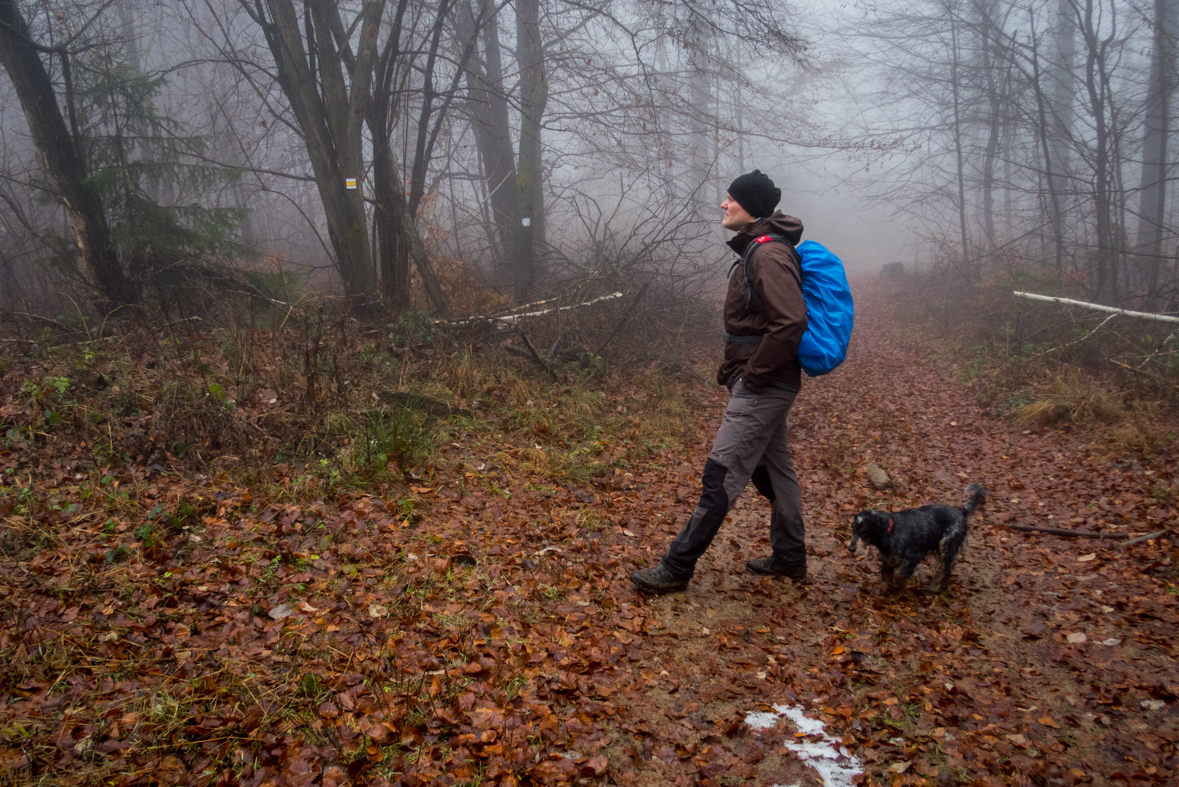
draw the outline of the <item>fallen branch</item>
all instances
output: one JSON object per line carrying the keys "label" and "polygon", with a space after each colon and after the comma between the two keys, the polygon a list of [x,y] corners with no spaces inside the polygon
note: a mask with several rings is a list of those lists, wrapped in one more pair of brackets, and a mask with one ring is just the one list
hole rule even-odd
{"label": "fallen branch", "polygon": [[523,313],[498,316],[482,316],[457,320],[438,320],[432,321],[435,325],[455,327],[477,323],[489,322],[502,323],[511,326],[516,325],[521,319],[585,307],[604,301],[622,297],[622,291],[602,296],[587,301],[566,306],[562,306]]}
{"label": "fallen branch", "polygon": [[1066,537],[1077,537],[1103,539],[1108,538],[1124,538],[1128,534],[1105,533],[1090,531],[1072,530],[1057,528],[1047,528],[1024,525],[997,523],[995,526],[1022,532],[1027,532],[1056,535]]}
{"label": "fallen branch", "polygon": [[636,307],[649,287],[649,283],[645,281],[625,311],[621,320],[603,342],[602,341],[594,353],[595,356],[600,356],[607,346],[623,328],[636,311]]}
{"label": "fallen branch", "polygon": [[1148,371],[1139,368],[1131,367],[1130,365],[1114,359],[1107,359],[1112,363],[1134,373],[1146,376],[1147,377],[1164,382],[1168,382],[1166,378]]}
{"label": "fallen branch", "polygon": [[1095,335],[1105,324],[1114,318],[1117,314],[1109,314],[1104,320],[1093,329],[1080,338],[1074,341],[1066,343],[1037,354],[1045,356],[1057,351],[1083,342]]}
{"label": "fallen branch", "polygon": [[518,328],[517,332],[524,343],[533,360],[547,372],[555,383],[561,383],[561,380],[548,363],[545,362],[538,353],[526,334],[523,330]]}
{"label": "fallen branch", "polygon": [[1057,528],[1047,528],[1024,525],[1013,524],[995,523],[995,526],[1017,531],[1047,534],[1065,537],[1076,537],[1100,539],[1111,539],[1124,538],[1128,539],[1124,543],[1117,545],[1119,548],[1158,537],[1171,532],[1166,529],[1135,537],[1131,534],[1117,533],[1105,533],[1092,531],[1072,530]]}
{"label": "fallen branch", "polygon": [[1127,316],[1166,322],[1179,323],[1179,317],[1168,315],[1140,312],[1081,301],[1062,297],[1049,296],[1017,291],[1013,291],[1014,296],[1030,299],[1070,305]]}

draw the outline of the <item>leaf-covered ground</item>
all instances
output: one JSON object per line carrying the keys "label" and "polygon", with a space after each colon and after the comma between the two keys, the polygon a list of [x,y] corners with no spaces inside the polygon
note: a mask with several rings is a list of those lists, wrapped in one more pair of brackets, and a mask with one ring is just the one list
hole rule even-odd
{"label": "leaf-covered ground", "polygon": [[[646,388],[623,389],[609,405],[618,428],[590,445],[612,472],[575,483],[535,472],[546,446],[508,434],[455,427],[421,482],[378,493],[340,492],[315,501],[284,493],[283,484],[239,484],[233,472],[179,476],[141,465],[97,470],[52,440],[5,444],[0,588],[0,784],[228,784],[822,784],[821,776],[784,747],[803,735],[789,720],[761,730],[746,719],[777,704],[801,707],[843,745],[873,784],[1165,784],[1175,780],[1179,673],[1175,661],[1179,481],[1175,440],[1149,456],[1083,430],[1022,430],[984,415],[925,339],[892,323],[888,297],[865,282],[857,286],[858,326],[850,359],[836,374],[807,382],[794,412],[792,437],[807,513],[811,581],[805,586],[745,574],[744,560],[768,552],[765,502],[743,495],[686,593],[654,598],[636,593],[626,575],[656,560],[696,501],[699,471],[725,403],[723,388],[698,387],[683,438],[652,449],[645,460],[621,462],[647,414]],[[961,501],[968,481],[992,490],[945,595],[924,592],[931,566],[921,567],[910,592],[883,598],[874,554],[857,561],[844,548],[856,510]],[[1004,524],[1161,536],[1132,544],[1011,531]],[[893,489],[873,491],[863,473],[870,460],[893,476]],[[20,422],[19,380],[8,379],[4,418]],[[83,486],[98,493],[126,517],[102,517]]]}

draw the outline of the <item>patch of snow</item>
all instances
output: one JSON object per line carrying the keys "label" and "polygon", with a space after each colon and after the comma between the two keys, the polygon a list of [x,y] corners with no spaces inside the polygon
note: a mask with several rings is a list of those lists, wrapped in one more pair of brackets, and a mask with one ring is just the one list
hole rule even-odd
{"label": "patch of snow", "polygon": [[753,729],[765,729],[775,726],[781,717],[786,717],[805,735],[814,740],[799,739],[785,742],[785,747],[792,752],[805,764],[814,769],[822,780],[825,787],[853,787],[853,778],[862,773],[861,764],[839,741],[827,735],[823,723],[806,716],[801,707],[774,704],[774,713],[766,712],[751,713],[746,716],[745,723]]}
{"label": "patch of snow", "polygon": [[767,712],[761,712],[759,713],[751,713],[746,717],[745,721],[748,726],[754,729],[767,729],[775,726],[780,718],[778,714]]}

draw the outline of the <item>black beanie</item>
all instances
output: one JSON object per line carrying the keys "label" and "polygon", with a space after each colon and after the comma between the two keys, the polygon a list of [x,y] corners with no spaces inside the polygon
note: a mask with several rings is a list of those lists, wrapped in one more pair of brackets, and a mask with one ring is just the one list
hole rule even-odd
{"label": "black beanie", "polygon": [[781,198],[781,190],[775,187],[773,181],[766,175],[755,169],[750,173],[739,176],[729,185],[728,194],[755,219],[765,218],[772,215]]}

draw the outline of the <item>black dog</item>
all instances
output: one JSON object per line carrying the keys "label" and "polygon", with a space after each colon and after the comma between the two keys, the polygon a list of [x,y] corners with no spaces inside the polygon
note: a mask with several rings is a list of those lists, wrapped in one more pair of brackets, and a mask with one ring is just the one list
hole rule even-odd
{"label": "black dog", "polygon": [[941,560],[941,572],[933,592],[944,591],[959,551],[967,535],[967,517],[984,503],[987,491],[982,485],[971,485],[967,489],[973,496],[962,509],[944,505],[929,505],[897,512],[866,510],[858,514],[853,521],[851,540],[847,548],[855,555],[863,551],[862,541],[876,547],[881,553],[881,574],[888,592],[902,590],[918,565],[927,554],[936,550]]}

